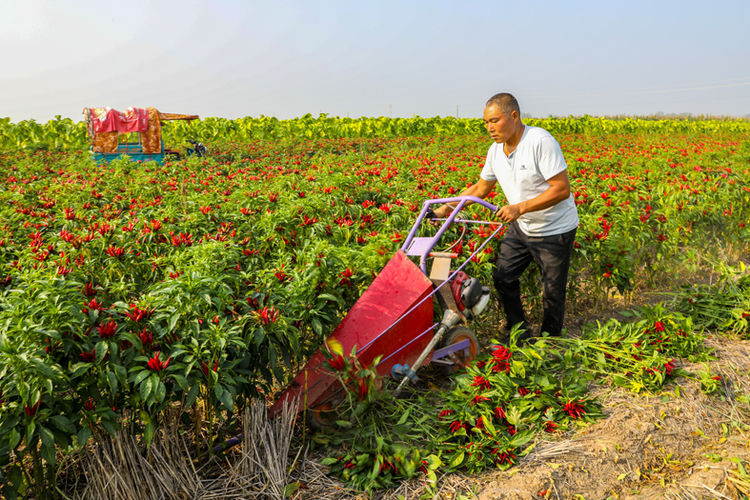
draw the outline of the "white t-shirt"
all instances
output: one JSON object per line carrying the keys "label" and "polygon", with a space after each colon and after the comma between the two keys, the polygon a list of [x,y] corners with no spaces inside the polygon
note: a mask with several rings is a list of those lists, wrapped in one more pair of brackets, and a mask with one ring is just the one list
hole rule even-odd
{"label": "white t-shirt", "polygon": [[[567,166],[559,144],[549,132],[541,128],[526,125],[521,139],[517,147],[509,156],[505,155],[502,143],[494,143],[490,146],[480,178],[489,181],[498,181],[510,205],[534,198],[549,188],[548,179],[566,170]],[[564,233],[578,227],[579,220],[572,192],[568,198],[548,208],[523,214],[517,220],[520,229],[529,236],[546,236]]]}

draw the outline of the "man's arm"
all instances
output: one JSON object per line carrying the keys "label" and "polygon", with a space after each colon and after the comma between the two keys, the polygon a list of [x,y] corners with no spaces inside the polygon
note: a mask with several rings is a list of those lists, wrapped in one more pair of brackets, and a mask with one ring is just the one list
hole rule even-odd
{"label": "man's arm", "polygon": [[[497,181],[490,181],[480,178],[477,183],[465,189],[459,196],[472,196],[483,199],[491,192]],[[434,209],[434,212],[437,217],[442,218],[446,217],[449,212],[459,203],[457,202],[451,202]],[[464,207],[475,202],[467,201],[464,205]]]}
{"label": "man's arm", "polygon": [[515,204],[501,207],[497,212],[498,217],[504,222],[508,223],[514,221],[521,215],[530,212],[546,209],[564,200],[570,196],[570,186],[566,169],[547,180],[550,187],[542,193],[532,199]]}

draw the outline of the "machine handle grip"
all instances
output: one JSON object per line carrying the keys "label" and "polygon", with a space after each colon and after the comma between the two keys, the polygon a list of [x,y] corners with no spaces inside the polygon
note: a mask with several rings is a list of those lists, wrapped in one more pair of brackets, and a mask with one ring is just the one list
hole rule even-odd
{"label": "machine handle grip", "polygon": [[458,204],[455,208],[463,207],[468,200],[474,203],[480,204],[494,213],[498,210],[498,207],[484,200],[484,199],[473,196],[458,196],[458,197],[434,199],[425,201],[422,207],[428,207],[428,210],[431,210],[430,206],[439,203],[445,203],[458,202]]}
{"label": "machine handle grip", "polygon": [[452,224],[459,212],[468,201],[480,204],[494,213],[499,208],[494,205],[480,198],[473,196],[458,196],[458,197],[434,199],[424,201],[422,209],[403,244],[401,249],[406,251],[413,239],[421,222],[426,218],[432,219],[436,217],[431,207],[432,205],[442,203],[458,202],[435,237],[433,244],[434,245],[446,229]]}

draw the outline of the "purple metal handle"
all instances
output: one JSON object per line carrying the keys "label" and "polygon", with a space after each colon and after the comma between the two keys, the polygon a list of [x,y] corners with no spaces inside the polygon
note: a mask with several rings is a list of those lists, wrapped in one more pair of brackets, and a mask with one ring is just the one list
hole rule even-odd
{"label": "purple metal handle", "polygon": [[430,206],[434,204],[454,202],[458,202],[448,217],[429,243],[429,249],[420,259],[420,268],[426,275],[426,258],[429,253],[434,247],[448,228],[455,220],[460,211],[468,201],[480,204],[494,213],[499,208],[482,199],[474,196],[460,196],[458,197],[446,198],[427,200],[423,203],[423,207],[410,232],[401,248],[405,253],[413,239]]}

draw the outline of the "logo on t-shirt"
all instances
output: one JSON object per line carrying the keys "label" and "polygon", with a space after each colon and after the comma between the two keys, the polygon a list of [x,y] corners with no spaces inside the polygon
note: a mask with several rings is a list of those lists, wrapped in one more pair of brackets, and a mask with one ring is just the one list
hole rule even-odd
{"label": "logo on t-shirt", "polygon": [[527,169],[525,164],[523,164],[520,166],[520,170],[525,170]]}

